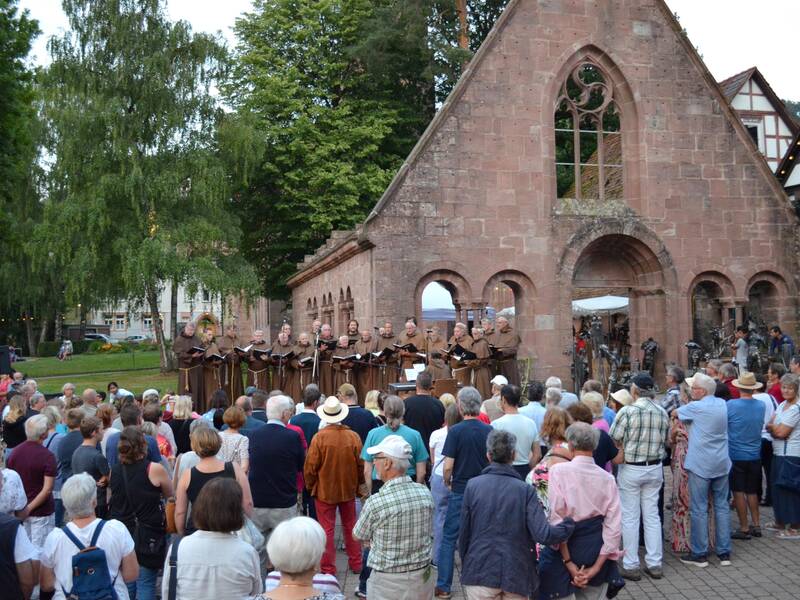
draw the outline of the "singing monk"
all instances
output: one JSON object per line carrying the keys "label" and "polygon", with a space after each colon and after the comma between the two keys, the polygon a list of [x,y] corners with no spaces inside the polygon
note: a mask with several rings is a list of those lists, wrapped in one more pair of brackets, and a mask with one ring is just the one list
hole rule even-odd
{"label": "singing monk", "polygon": [[372,333],[369,329],[364,329],[361,333],[360,339],[354,344],[353,349],[355,353],[361,355],[360,363],[356,365],[355,372],[355,385],[358,398],[361,399],[366,397],[367,392],[376,389],[378,370],[375,359],[372,355],[376,347],[376,342],[373,338]]}
{"label": "singing monk", "polygon": [[[454,334],[449,341],[448,348],[451,351],[457,344],[465,350],[472,351],[473,340],[467,333],[467,326],[463,323],[459,322],[454,325]],[[471,368],[462,361],[458,361],[451,352],[450,364],[452,375],[458,382],[464,385],[470,385],[471,379]]]}
{"label": "singing monk", "polygon": [[221,369],[221,374],[222,386],[230,400],[240,397],[244,392],[242,377],[241,362],[244,355],[240,355],[234,348],[243,346],[237,334],[237,326],[234,324],[230,324],[225,327],[225,334],[216,341],[221,355],[225,356]]}
{"label": "singing monk", "polygon": [[[315,350],[314,346],[311,342],[310,337],[308,333],[302,332],[298,337],[298,341],[294,348],[294,357],[291,362],[292,367],[298,373],[299,381],[299,390],[301,395],[306,386],[311,383],[313,368],[313,361]],[[295,402],[300,402],[302,398],[295,398]]]}
{"label": "singing monk", "polygon": [[[341,385],[345,383],[355,384],[355,380],[353,368],[355,363],[351,360],[332,360],[332,366],[334,377],[334,387],[338,390]],[[333,352],[332,357],[347,357],[353,355],[354,351],[349,347],[349,335],[343,335],[338,338],[337,346]]]}
{"label": "singing monk", "polygon": [[383,391],[387,391],[390,384],[395,383],[399,380],[398,369],[398,358],[393,345],[397,340],[393,332],[393,327],[391,322],[387,321],[379,331],[379,335],[376,341],[376,353],[388,348],[392,353],[377,360],[378,368],[378,374],[377,389]]}
{"label": "singing monk", "polygon": [[496,318],[496,324],[497,328],[493,337],[490,341],[497,349],[501,353],[497,360],[497,374],[504,375],[510,384],[520,386],[520,377],[517,362],[517,356],[518,350],[521,340],[518,334],[512,329],[507,318],[500,316]]}
{"label": "singing monk", "polygon": [[492,392],[490,380],[491,376],[489,365],[491,354],[488,341],[485,337],[484,328],[474,327],[472,330],[473,341],[472,352],[476,354],[476,359],[468,362],[472,369],[471,379],[473,387],[478,389],[483,399],[491,398]]}
{"label": "singing monk", "polygon": [[447,342],[440,334],[440,330],[437,325],[426,331],[426,344],[428,352],[428,365],[425,371],[431,374],[434,380],[445,379],[449,379],[451,376],[450,368],[444,358],[444,351],[447,346]]}
{"label": "singing monk", "polygon": [[221,377],[221,368],[222,362],[217,358],[212,358],[221,354],[217,345],[212,331],[209,329],[204,332],[202,339],[202,345],[205,349],[203,365],[204,396],[203,400],[204,404],[201,406],[194,402],[194,408],[198,413],[203,414],[210,408],[208,404],[212,396],[215,391],[222,388]]}
{"label": "singing monk", "polygon": [[289,338],[289,334],[283,327],[278,336],[277,340],[272,345],[273,384],[275,388],[282,391],[297,402],[297,398],[300,398],[299,379],[299,373],[289,365],[290,358],[279,358],[280,355],[285,355],[293,351],[293,345]]}
{"label": "singing monk", "polygon": [[397,342],[400,346],[413,345],[417,350],[407,350],[401,349],[399,353],[401,364],[401,381],[407,381],[405,369],[413,369],[414,363],[423,363],[427,357],[420,356],[419,353],[426,354],[427,350],[426,341],[423,333],[418,330],[416,322],[410,319],[405,322],[405,331],[401,333]]}
{"label": "singing monk", "polygon": [[247,386],[253,386],[260,390],[267,391],[271,390],[270,363],[270,359],[264,355],[255,355],[254,350],[269,350],[270,346],[264,339],[264,335],[263,330],[254,330],[253,337],[250,343],[251,347],[247,355],[248,368],[247,381]]}
{"label": "singing monk", "polygon": [[359,324],[357,320],[353,319],[349,321],[347,329],[347,335],[349,340],[349,344],[351,347],[360,340]]}
{"label": "singing monk", "polygon": [[204,351],[196,351],[192,349],[202,347],[200,338],[195,334],[196,326],[194,322],[187,322],[183,331],[173,343],[173,351],[177,356],[179,371],[178,395],[191,395],[193,399],[193,405],[198,408],[205,405],[204,400],[203,373],[202,368]]}
{"label": "singing monk", "polygon": [[334,387],[334,378],[331,360],[333,351],[337,344],[337,340],[334,338],[330,324],[323,324],[320,329],[320,334],[319,338],[321,345],[319,352],[319,382],[320,390],[325,397],[334,395],[338,388]]}

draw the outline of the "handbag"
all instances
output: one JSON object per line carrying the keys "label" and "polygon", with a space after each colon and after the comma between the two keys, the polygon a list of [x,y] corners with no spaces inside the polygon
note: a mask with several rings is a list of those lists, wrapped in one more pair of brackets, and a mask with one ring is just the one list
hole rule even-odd
{"label": "handbag", "polygon": [[785,455],[789,440],[785,440],[784,455],[777,470],[776,476],[774,484],[781,487],[785,488],[800,494],[800,458]]}
{"label": "handbag", "polygon": [[257,551],[263,550],[265,543],[265,539],[263,535],[255,525],[250,518],[245,515],[244,518],[244,526],[236,532],[238,538],[252,546]]}
{"label": "handbag", "polygon": [[137,559],[140,565],[152,569],[158,569],[163,565],[167,549],[166,534],[163,528],[157,528],[140,522],[136,513],[136,506],[131,500],[129,494],[126,465],[121,465],[121,469],[125,494],[129,505],[133,510],[134,526],[133,537]]}
{"label": "handbag", "polygon": [[168,534],[177,534],[177,529],[175,519],[176,502],[174,498],[169,498],[166,502],[165,507],[165,511],[166,523],[165,532]]}

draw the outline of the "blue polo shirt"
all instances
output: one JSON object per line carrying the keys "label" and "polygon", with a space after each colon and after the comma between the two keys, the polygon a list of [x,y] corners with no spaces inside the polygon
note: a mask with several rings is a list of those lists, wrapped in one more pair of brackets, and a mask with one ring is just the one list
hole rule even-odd
{"label": "blue polo shirt", "polygon": [[726,403],[728,418],[728,432],[729,454],[732,461],[750,461],[759,460],[761,456],[761,436],[765,414],[765,404],[758,399],[748,398],[732,399]]}
{"label": "blue polo shirt", "polygon": [[705,479],[711,479],[728,475],[731,467],[731,461],[728,448],[728,416],[725,401],[720,398],[709,395],[700,400],[691,402],[677,409],[678,418],[686,423],[689,435],[687,455],[685,461],[685,469]]}
{"label": "blue polo shirt", "polygon": [[[365,462],[374,462],[374,457],[366,452],[368,448],[376,446],[386,438],[391,435],[397,435],[403,438],[411,447],[412,456],[407,474],[414,480],[416,473],[416,463],[420,462],[424,462],[428,460],[429,454],[419,432],[405,425],[401,425],[396,431],[392,431],[388,426],[384,425],[373,429],[369,432],[363,445],[361,457]],[[374,466],[372,472],[372,480],[378,479]]]}

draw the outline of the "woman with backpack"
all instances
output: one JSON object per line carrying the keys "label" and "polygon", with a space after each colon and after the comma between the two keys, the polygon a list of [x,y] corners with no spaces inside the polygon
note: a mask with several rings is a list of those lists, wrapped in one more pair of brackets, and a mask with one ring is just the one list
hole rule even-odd
{"label": "woman with backpack", "polygon": [[87,472],[70,477],[65,481],[62,490],[62,499],[65,509],[73,519],[62,528],[55,529],[48,535],[41,553],[41,599],[63,600],[71,595],[88,600],[110,599],[115,593],[118,600],[130,600],[126,583],[136,581],[139,571],[133,540],[124,524],[116,520],[101,520],[94,515],[97,502],[97,488],[95,480]]}
{"label": "woman with backpack", "polygon": [[135,550],[140,567],[138,580],[127,585],[130,596],[139,600],[155,600],[158,571],[163,565],[166,553],[165,515],[162,500],[172,496],[173,490],[171,479],[162,465],[147,460],[147,445],[142,431],[138,427],[128,426],[120,434],[118,449],[119,462],[112,468],[110,481],[111,497],[111,517],[124,523],[134,540]]}

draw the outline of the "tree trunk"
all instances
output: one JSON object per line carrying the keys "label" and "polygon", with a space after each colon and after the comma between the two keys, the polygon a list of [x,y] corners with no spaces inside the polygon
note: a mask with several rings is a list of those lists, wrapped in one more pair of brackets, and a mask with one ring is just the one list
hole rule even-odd
{"label": "tree trunk", "polygon": [[174,364],[171,349],[167,348],[159,306],[158,299],[158,291],[156,285],[146,285],[146,300],[149,306],[152,317],[153,329],[159,349],[160,355],[160,367],[161,373],[166,373],[173,370]]}
{"label": "tree trunk", "polygon": [[29,312],[26,312],[24,318],[25,327],[28,347],[28,354],[31,356],[37,356],[37,351],[36,342],[33,329],[33,318]]}
{"label": "tree trunk", "polygon": [[60,342],[62,338],[63,332],[63,316],[60,309],[57,309],[56,314],[54,328],[54,341]]}
{"label": "tree trunk", "polygon": [[466,0],[456,0],[456,10],[458,17],[459,23],[458,40],[458,44],[461,49],[469,49],[469,37]]}
{"label": "tree trunk", "polygon": [[80,322],[79,325],[79,339],[82,340],[85,338],[86,328],[86,310],[82,303],[81,305],[79,315]]}
{"label": "tree trunk", "polygon": [[178,335],[178,317],[177,313],[178,301],[178,292],[179,282],[177,278],[174,278],[171,283],[170,310],[170,332],[172,341],[176,340]]}
{"label": "tree trunk", "polygon": [[47,334],[49,326],[49,317],[43,317],[42,320],[40,333],[39,338],[39,343],[46,341],[47,337]]}

